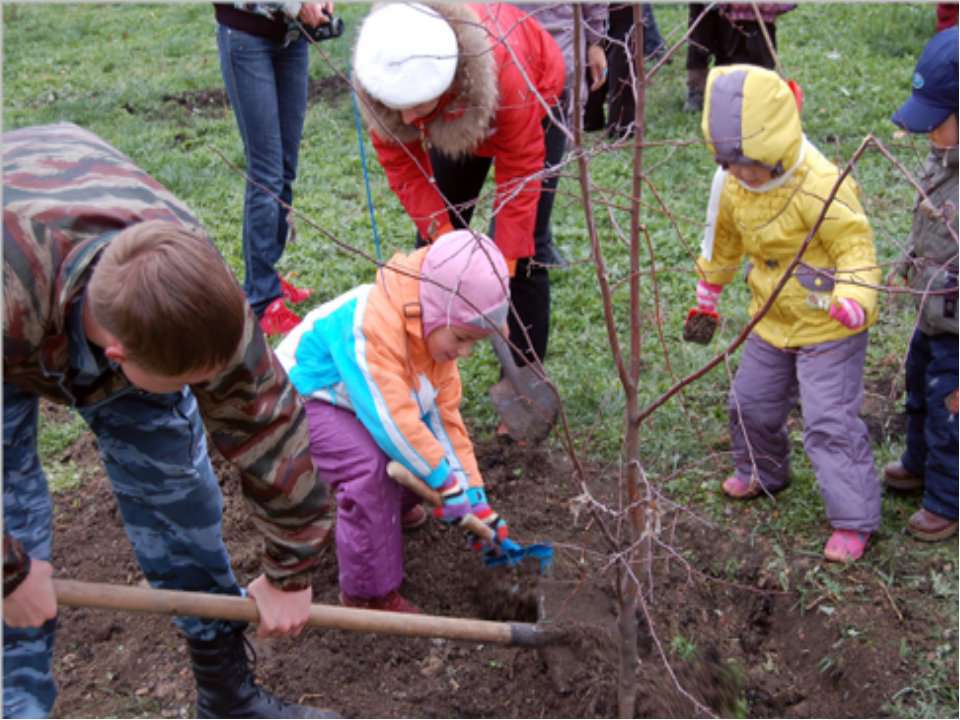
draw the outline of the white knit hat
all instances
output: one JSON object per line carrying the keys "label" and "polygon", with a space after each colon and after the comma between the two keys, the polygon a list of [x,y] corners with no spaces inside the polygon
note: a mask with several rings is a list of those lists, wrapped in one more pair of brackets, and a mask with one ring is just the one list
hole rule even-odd
{"label": "white knit hat", "polygon": [[420,4],[389,3],[374,9],[365,19],[360,29],[354,53],[354,70],[356,78],[368,93],[388,107],[399,110],[407,109],[439,97],[452,83],[458,60],[458,46],[454,30],[436,11]]}

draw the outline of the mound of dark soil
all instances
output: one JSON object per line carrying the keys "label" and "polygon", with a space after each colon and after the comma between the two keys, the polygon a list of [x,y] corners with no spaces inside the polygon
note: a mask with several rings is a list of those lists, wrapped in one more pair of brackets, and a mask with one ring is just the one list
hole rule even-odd
{"label": "mound of dark soil", "polygon": [[[222,117],[229,111],[229,101],[223,88],[219,88],[196,90],[164,95],[162,101],[172,106],[177,106],[190,116],[205,117]],[[308,80],[308,105],[319,102],[328,103],[336,102],[349,92],[349,84],[346,79],[337,74]],[[128,112],[135,113],[136,109],[128,106]]]}
{"label": "mound of dark soil", "polygon": [[[333,708],[349,717],[615,717],[618,676],[615,571],[596,526],[582,513],[576,521],[569,498],[575,494],[568,462],[562,455],[490,442],[477,448],[490,493],[519,542],[554,542],[556,565],[545,579],[534,570],[486,569],[465,545],[461,533],[433,522],[407,537],[405,595],[431,615],[531,621],[539,615],[547,625],[565,630],[566,642],[547,651],[430,639],[402,638],[310,629],[300,639],[257,642],[257,674],[264,685],[286,697]],[[927,630],[925,618],[892,606],[879,583],[863,570],[862,593],[844,602],[783,591],[770,550],[750,535],[710,525],[692,516],[667,516],[652,555],[652,591],[643,599],[648,616],[641,615],[639,716],[875,717],[898,689],[910,685],[909,666],[897,660],[901,636],[922,644]],[[55,662],[61,690],[55,712],[64,717],[191,716],[194,690],[184,646],[166,617],[66,608],[62,611]],[[57,497],[55,561],[59,576],[132,585],[142,582],[90,436],[67,451],[74,463],[91,469],[87,483]],[[249,582],[258,572],[260,541],[247,515],[234,469],[218,462],[225,499],[225,535],[240,582]],[[337,602],[336,553],[328,546],[313,583],[317,602]],[[818,558],[790,559],[794,579],[814,570]]]}

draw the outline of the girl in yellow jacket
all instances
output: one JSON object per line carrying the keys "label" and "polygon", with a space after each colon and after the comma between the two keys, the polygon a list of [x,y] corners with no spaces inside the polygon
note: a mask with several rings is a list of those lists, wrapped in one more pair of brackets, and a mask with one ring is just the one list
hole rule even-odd
{"label": "girl in yellow jacket", "polygon": [[[723,483],[723,491],[732,498],[745,499],[778,492],[789,483],[789,443],[785,418],[799,399],[804,419],[804,446],[814,468],[833,531],[823,551],[827,560],[848,561],[859,559],[880,519],[880,486],[873,463],[866,426],[858,416],[863,396],[863,370],[870,326],[876,321],[876,287],[880,278],[870,226],[859,201],[857,185],[848,177],[842,184],[795,271],[746,342],[728,402],[736,472]],[[735,279],[745,255],[748,261],[747,281],[752,293],[750,312],[754,315],[765,304],[820,215],[840,172],[803,135],[799,114],[800,100],[776,73],[749,64],[714,67],[708,79],[701,129],[719,167],[714,177],[698,269],[697,301],[700,311],[714,312],[723,287]]]}

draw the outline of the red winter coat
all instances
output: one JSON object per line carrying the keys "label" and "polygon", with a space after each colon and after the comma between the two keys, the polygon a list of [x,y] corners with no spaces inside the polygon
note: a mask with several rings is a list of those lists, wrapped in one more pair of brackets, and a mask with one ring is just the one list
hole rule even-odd
{"label": "red winter coat", "polygon": [[431,180],[432,170],[425,143],[451,158],[469,155],[494,158],[497,218],[496,243],[508,259],[531,257],[535,251],[533,234],[541,179],[531,177],[543,171],[545,158],[543,123],[547,107],[556,104],[564,86],[565,70],[561,51],[551,36],[519,9],[506,4],[476,5],[445,4],[433,7],[449,21],[457,37],[460,57],[451,88],[442,97],[436,110],[413,126],[402,123],[401,113],[378,102],[355,83],[376,152],[390,184],[423,237],[431,238],[449,220],[445,204]]}

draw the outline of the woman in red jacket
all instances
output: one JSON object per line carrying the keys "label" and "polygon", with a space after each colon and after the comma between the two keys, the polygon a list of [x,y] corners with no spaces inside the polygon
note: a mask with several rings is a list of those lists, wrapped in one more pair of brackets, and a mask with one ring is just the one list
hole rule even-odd
{"label": "woman in red jacket", "polygon": [[560,121],[558,100],[564,88],[565,71],[561,51],[550,35],[524,13],[509,5],[388,4],[378,7],[363,21],[354,54],[354,85],[360,99],[361,110],[390,185],[417,227],[419,244],[426,243],[453,228],[467,228],[491,163],[495,166],[496,191],[490,233],[511,267],[511,298],[532,343],[510,313],[510,341],[526,353],[515,358],[521,365],[546,355],[550,308],[549,264],[556,263],[550,232],[551,193],[540,194],[545,169],[560,163],[545,141],[545,130],[554,119]]}

